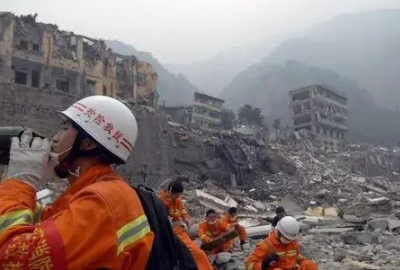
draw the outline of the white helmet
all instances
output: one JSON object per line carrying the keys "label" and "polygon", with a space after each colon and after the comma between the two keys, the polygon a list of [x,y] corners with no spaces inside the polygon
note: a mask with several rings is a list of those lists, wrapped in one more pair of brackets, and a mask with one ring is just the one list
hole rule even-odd
{"label": "white helmet", "polygon": [[74,122],[85,131],[100,144],[125,163],[133,149],[137,136],[138,131],[136,119],[130,109],[121,102],[111,97],[99,95],[95,95],[79,100],[64,111],[59,111],[60,115],[64,118],[66,117]]}
{"label": "white helmet", "polygon": [[290,216],[285,216],[287,217],[283,217],[278,223],[276,229],[286,238],[290,240],[296,240],[298,234],[300,229],[300,225],[298,221],[294,218]]}

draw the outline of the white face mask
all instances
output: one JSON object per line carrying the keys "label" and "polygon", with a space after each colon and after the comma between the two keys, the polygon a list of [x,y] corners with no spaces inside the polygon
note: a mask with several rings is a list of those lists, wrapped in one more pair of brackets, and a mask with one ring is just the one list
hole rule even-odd
{"label": "white face mask", "polygon": [[208,221],[207,220],[208,224],[212,225],[216,224],[217,220],[213,220],[215,221]]}
{"label": "white face mask", "polygon": [[70,147],[60,153],[51,152],[49,156],[49,160],[45,166],[44,168],[44,172],[43,177],[44,181],[47,181],[51,179],[52,178],[56,177],[54,170],[54,168],[60,164],[60,162],[59,157],[72,149],[72,147]]}
{"label": "white face mask", "polygon": [[54,155],[55,159],[56,157],[59,163],[60,162],[59,159],[60,156],[66,153],[72,149],[72,146],[66,149],[60,153],[53,153],[55,152],[50,153],[50,155]]}
{"label": "white face mask", "polygon": [[293,242],[289,240],[284,237],[280,237],[280,242],[283,244],[290,244],[288,243]]}

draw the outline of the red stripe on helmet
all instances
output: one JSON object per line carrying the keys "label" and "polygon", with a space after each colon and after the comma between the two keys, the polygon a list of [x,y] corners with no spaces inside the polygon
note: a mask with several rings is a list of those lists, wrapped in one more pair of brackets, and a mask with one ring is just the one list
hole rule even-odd
{"label": "red stripe on helmet", "polygon": [[77,106],[74,104],[71,106],[77,109],[82,112],[84,112],[84,109],[80,108],[82,107]]}
{"label": "red stripe on helmet", "polygon": [[130,148],[133,148],[133,146],[129,141],[124,138],[123,137],[123,142],[124,142],[130,146]]}
{"label": "red stripe on helmet", "polygon": [[77,102],[73,105],[78,105],[84,108],[87,108],[87,106],[81,103]]}
{"label": "red stripe on helmet", "polygon": [[120,142],[120,144],[124,146],[128,151],[132,151],[132,148],[131,148],[123,142]]}

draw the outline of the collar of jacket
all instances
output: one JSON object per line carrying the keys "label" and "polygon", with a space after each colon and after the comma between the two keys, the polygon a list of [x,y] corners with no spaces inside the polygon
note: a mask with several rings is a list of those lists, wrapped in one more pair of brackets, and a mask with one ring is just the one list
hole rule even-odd
{"label": "collar of jacket", "polygon": [[65,205],[63,204],[68,203],[71,198],[77,193],[86,187],[96,182],[101,181],[101,176],[106,174],[115,173],[110,165],[102,164],[98,164],[93,166],[76,179],[76,181],[58,198],[53,202],[52,207],[56,209],[60,206]]}
{"label": "collar of jacket", "polygon": [[96,182],[101,181],[101,176],[106,174],[115,173],[110,165],[102,164],[96,164],[90,168],[75,180],[73,184],[67,189],[66,194],[74,195],[81,190],[86,187]]}

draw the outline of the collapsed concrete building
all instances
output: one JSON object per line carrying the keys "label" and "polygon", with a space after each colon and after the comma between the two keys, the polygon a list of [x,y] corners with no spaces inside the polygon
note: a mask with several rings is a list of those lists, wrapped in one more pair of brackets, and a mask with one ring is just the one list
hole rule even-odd
{"label": "collapsed concrete building", "polygon": [[348,130],[347,124],[348,116],[347,97],[343,94],[325,85],[313,85],[299,89],[293,90],[289,92],[291,112],[293,121],[293,126],[296,131],[305,129],[313,133],[316,137],[325,147],[336,148],[342,147],[344,145],[346,134]]}
{"label": "collapsed concrete building", "polygon": [[0,84],[14,84],[31,88],[48,89],[53,93],[57,93],[81,97],[96,94],[122,98],[134,103],[139,102],[146,102],[150,105],[156,105],[158,96],[155,85],[157,75],[150,64],[140,61],[134,56],[125,56],[114,53],[103,41],[61,30],[55,25],[36,22],[36,15],[30,15],[18,17],[11,13],[0,13]]}
{"label": "collapsed concrete building", "polygon": [[169,107],[165,106],[164,105],[162,109],[167,113],[169,120],[176,123],[181,124],[187,127],[190,127],[191,123],[193,107],[189,105],[185,105],[183,106],[175,106]]}

